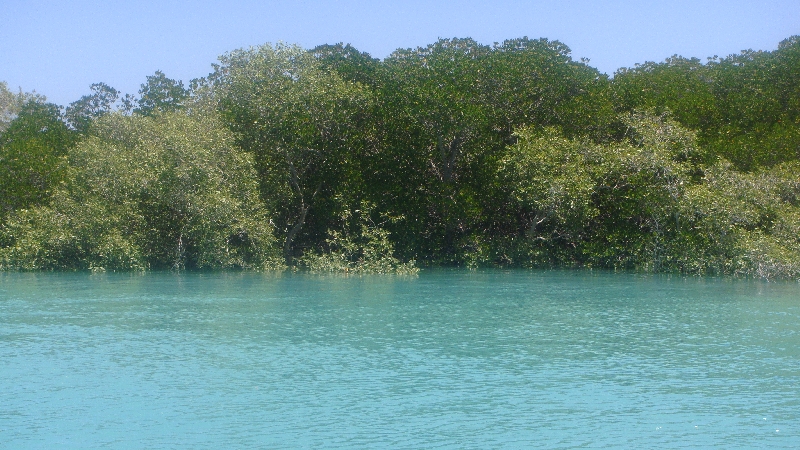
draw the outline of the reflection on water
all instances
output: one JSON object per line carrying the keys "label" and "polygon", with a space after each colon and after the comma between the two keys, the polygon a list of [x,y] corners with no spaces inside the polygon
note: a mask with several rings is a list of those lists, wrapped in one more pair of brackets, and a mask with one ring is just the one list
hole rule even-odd
{"label": "reflection on water", "polygon": [[574,272],[432,271],[415,278],[240,274],[0,274],[0,448],[283,448],[302,447],[483,448],[487,447],[800,448],[800,288],[799,284]]}

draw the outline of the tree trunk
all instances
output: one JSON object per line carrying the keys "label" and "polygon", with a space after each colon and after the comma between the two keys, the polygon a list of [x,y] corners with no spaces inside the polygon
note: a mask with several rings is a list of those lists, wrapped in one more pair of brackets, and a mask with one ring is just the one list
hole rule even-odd
{"label": "tree trunk", "polygon": [[306,219],[307,213],[310,208],[310,205],[301,204],[300,209],[300,214],[296,223],[292,226],[287,235],[284,245],[284,256],[287,266],[291,266],[293,262],[292,249],[292,244],[295,237],[302,227]]}

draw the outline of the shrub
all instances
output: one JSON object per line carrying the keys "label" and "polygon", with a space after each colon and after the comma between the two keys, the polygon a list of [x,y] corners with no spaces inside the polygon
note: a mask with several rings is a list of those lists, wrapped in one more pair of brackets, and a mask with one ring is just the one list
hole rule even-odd
{"label": "shrub", "polygon": [[3,267],[18,269],[75,269],[112,270],[171,269],[278,268],[281,264],[268,214],[257,193],[256,177],[251,158],[234,146],[232,137],[219,124],[213,115],[173,112],[154,117],[109,115],[95,123],[91,136],[71,150],[68,181],[54,195],[50,206],[18,211],[10,217],[3,231],[3,247],[0,251]]}

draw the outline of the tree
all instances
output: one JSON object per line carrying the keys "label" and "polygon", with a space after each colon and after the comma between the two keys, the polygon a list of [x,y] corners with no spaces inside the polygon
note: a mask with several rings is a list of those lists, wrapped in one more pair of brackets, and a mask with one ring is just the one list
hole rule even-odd
{"label": "tree", "polygon": [[681,223],[679,213],[681,202],[691,181],[692,155],[696,152],[695,135],[667,117],[638,112],[623,118],[628,127],[626,141],[604,145],[584,139],[568,139],[556,129],[538,130],[534,127],[518,131],[518,142],[510,148],[503,162],[500,176],[511,186],[512,200],[520,207],[524,230],[522,263],[533,265],[567,264],[622,268],[644,268],[657,271],[676,267],[673,248],[679,235]]}
{"label": "tree", "polygon": [[98,119],[92,129],[92,135],[79,143],[70,153],[71,164],[67,181],[56,191],[50,204],[18,212],[10,217],[0,240],[6,241],[0,253],[0,265],[20,269],[86,269],[97,270],[194,269],[223,269],[228,268],[267,269],[280,267],[280,254],[273,235],[270,217],[258,196],[256,178],[251,157],[235,147],[231,136],[214,115],[172,112],[153,117],[112,113]]}
{"label": "tree", "polygon": [[373,197],[381,210],[401,210],[407,219],[392,225],[393,235],[420,253],[440,262],[460,264],[491,236],[515,232],[507,227],[515,212],[506,206],[508,191],[496,178],[498,165],[506,146],[514,142],[513,130],[525,126],[540,127],[557,126],[570,136],[589,136],[593,139],[609,139],[609,130],[616,120],[607,91],[608,80],[586,64],[572,61],[569,48],[556,41],[520,38],[489,46],[482,45],[471,39],[442,39],[426,47],[398,50],[384,61],[379,93],[384,119],[383,152],[377,166],[384,173],[383,178],[393,182],[390,193]]}
{"label": "tree", "polygon": [[720,113],[719,121],[701,132],[702,142],[715,153],[728,159],[740,170],[756,171],[762,166],[772,166],[784,162],[800,159],[800,107],[797,97],[800,93],[800,37],[794,36],[781,42],[777,51],[770,52],[749,50],[713,62],[713,69],[715,73],[714,88]]}
{"label": "tree", "polygon": [[47,203],[54,189],[64,180],[66,165],[66,158],[69,147],[74,143],[75,137],[62,120],[60,109],[57,105],[28,99],[18,110],[15,117],[0,136],[0,218],[13,210],[27,208]]}
{"label": "tree", "polygon": [[415,274],[419,271],[415,266],[414,261],[403,263],[394,256],[394,246],[389,237],[390,233],[383,228],[382,224],[393,220],[387,215],[382,215],[383,223],[378,223],[373,220],[372,216],[374,205],[363,200],[358,209],[352,210],[344,210],[339,217],[341,224],[339,229],[330,229],[326,240],[327,248],[325,253],[310,252],[305,254],[300,262],[305,267],[312,272],[377,273]]}
{"label": "tree", "polygon": [[17,94],[10,91],[6,82],[0,80],[0,133],[4,132],[17,115],[23,105],[31,101],[41,103],[46,103],[46,98],[34,92],[27,93],[20,90]]}
{"label": "tree", "polygon": [[724,159],[708,169],[701,183],[689,187],[681,203],[681,215],[684,232],[681,237],[683,251],[678,256],[684,263],[682,269],[687,272],[706,273],[724,273],[762,278],[800,279],[800,182],[797,177],[800,166],[797,161],[784,163],[752,173],[742,173]]}
{"label": "tree", "polygon": [[140,97],[138,101],[138,107],[134,109],[134,112],[144,115],[153,115],[159,112],[166,112],[181,109],[189,96],[189,91],[184,88],[182,81],[167,78],[163,72],[159,70],[153,75],[147,77],[147,82],[141,85],[141,89],[139,91]]}
{"label": "tree", "polygon": [[671,111],[677,122],[698,132],[698,143],[707,150],[704,163],[712,165],[715,157],[722,157],[732,162],[738,170],[753,171],[800,158],[800,107],[797,100],[800,88],[800,38],[795,36],[782,41],[775,52],[746,50],[723,58],[711,57],[705,65],[696,58],[687,59],[676,55],[661,63],[648,62],[631,69],[621,69],[615,75],[613,82],[614,91],[619,99],[619,110],[629,112],[638,108],[651,109],[658,112]]}
{"label": "tree", "polygon": [[7,128],[9,123],[16,114],[18,108],[17,101],[17,96],[15,95],[9,90],[6,82],[0,82],[0,134]]}
{"label": "tree", "polygon": [[81,133],[86,133],[91,123],[98,118],[111,112],[112,108],[119,98],[119,91],[102,82],[91,84],[92,93],[84,96],[72,103],[67,107],[65,116],[69,124],[75,129]]}
{"label": "tree", "polygon": [[[338,74],[322,69],[318,60],[310,53],[298,47],[279,44],[274,46],[268,45],[234,51],[222,56],[211,78],[223,113],[241,146],[254,155],[261,182],[262,197],[279,215],[280,224],[284,229],[284,257],[289,265],[293,261],[295,240],[309,220],[309,213],[312,209],[331,208],[330,200],[358,190],[351,185],[358,182],[360,172],[354,166],[366,143],[362,126],[370,99],[369,93],[357,83],[345,81]],[[323,236],[332,214],[319,211],[315,237]]]}
{"label": "tree", "polygon": [[570,48],[561,42],[523,37],[495,44],[479,78],[482,101],[490,108],[491,130],[507,141],[516,129],[525,126],[548,127],[559,127],[570,136],[584,136],[602,140],[607,138],[608,128],[616,119],[613,109],[612,99],[608,96],[608,78],[585,63],[572,61]]}
{"label": "tree", "polygon": [[482,218],[472,186],[486,180],[479,176],[485,154],[492,148],[481,145],[481,134],[486,122],[486,110],[477,94],[482,60],[489,53],[489,48],[470,39],[442,39],[423,48],[397,50],[384,61],[382,82],[378,92],[382,113],[382,143],[376,169],[384,191],[373,195],[379,210],[401,211],[406,218],[391,225],[393,233],[409,252],[404,256],[414,258],[416,254],[448,263],[456,263],[466,238]]}
{"label": "tree", "polygon": [[343,79],[352,82],[361,84],[370,88],[375,88],[381,83],[380,66],[380,60],[376,58],[371,57],[368,53],[359,51],[350,44],[337,43],[332,45],[328,44],[318,46],[309,51],[319,61],[321,69],[335,72]]}
{"label": "tree", "polygon": [[714,89],[715,72],[711,66],[705,65],[697,58],[686,58],[675,55],[661,63],[647,62],[630,69],[622,68],[614,74],[613,87],[619,101],[618,110],[631,113],[634,109],[650,109],[659,113],[669,110],[675,119],[685,126],[695,130],[706,128],[718,120],[717,102]]}
{"label": "tree", "polygon": [[[547,128],[538,132],[535,128],[522,128],[517,133],[517,143],[510,148],[501,165],[499,176],[511,187],[511,197],[523,214],[525,236],[546,249],[549,258],[559,253],[564,248],[575,250],[587,237],[589,226],[600,212],[592,199],[595,189],[595,181],[592,176],[591,166],[599,150],[592,144],[583,140],[572,140],[565,138],[556,128]],[[571,255],[573,260],[578,255]]]}

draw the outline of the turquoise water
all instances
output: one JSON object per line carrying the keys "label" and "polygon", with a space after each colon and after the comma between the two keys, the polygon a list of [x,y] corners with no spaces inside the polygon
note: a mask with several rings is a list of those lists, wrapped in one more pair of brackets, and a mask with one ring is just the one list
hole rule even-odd
{"label": "turquoise water", "polygon": [[220,449],[238,448],[800,448],[800,284],[569,272],[433,271],[414,277],[326,277],[306,275],[206,274],[91,275],[87,274],[0,274],[0,448]]}

